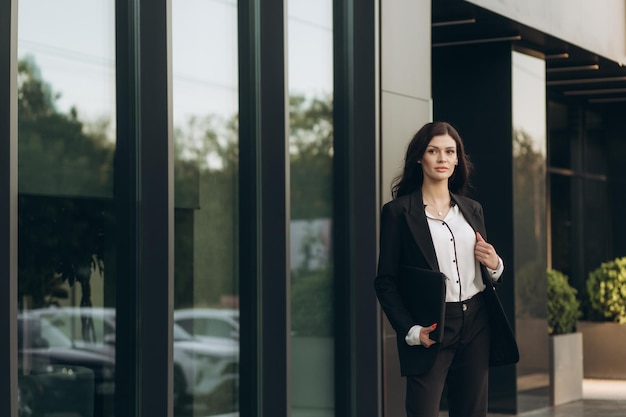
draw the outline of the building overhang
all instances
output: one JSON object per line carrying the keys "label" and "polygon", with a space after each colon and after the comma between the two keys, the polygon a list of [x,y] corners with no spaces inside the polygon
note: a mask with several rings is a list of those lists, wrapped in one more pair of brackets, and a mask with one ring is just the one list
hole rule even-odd
{"label": "building overhang", "polygon": [[433,0],[432,5],[432,48],[444,48],[454,46],[482,44],[493,42],[510,42],[513,49],[546,60],[546,80],[548,97],[568,101],[584,102],[594,105],[626,104],[626,62],[619,62],[578,46],[568,41],[546,33],[494,12],[461,0]]}

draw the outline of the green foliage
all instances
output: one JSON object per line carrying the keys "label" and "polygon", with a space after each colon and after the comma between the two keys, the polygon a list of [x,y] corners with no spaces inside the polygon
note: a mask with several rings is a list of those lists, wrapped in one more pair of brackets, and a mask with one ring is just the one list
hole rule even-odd
{"label": "green foliage", "polygon": [[600,267],[590,273],[586,283],[587,290],[590,304],[590,308],[593,312],[597,313],[607,321],[613,321],[621,323],[626,323],[626,257],[617,258],[612,261],[602,263]]}
{"label": "green foliage", "polygon": [[18,292],[20,302],[27,299],[31,308],[57,304],[62,300],[69,298],[66,283],[72,286],[77,282],[82,286],[80,305],[91,305],[91,271],[97,269],[103,272],[107,241],[114,226],[112,201],[114,144],[107,134],[109,121],[103,120],[87,125],[79,119],[76,108],[64,114],[55,107],[59,96],[41,77],[40,71],[32,57],[18,61],[18,131],[19,208],[18,225],[19,243]]}
{"label": "green foliage", "polygon": [[51,86],[40,78],[40,71],[33,59],[27,58],[18,62],[18,139],[19,189],[20,193],[69,196],[76,197],[111,197],[113,192],[113,172],[114,142],[109,133],[109,120],[101,120],[88,125],[79,119],[77,110],[73,108],[66,114],[57,110],[56,105],[59,94],[53,93]]}
{"label": "green foliage", "polygon": [[567,276],[556,270],[549,269],[547,272],[547,281],[548,287],[547,291],[548,301],[548,327],[549,333],[555,335],[575,332],[577,323],[581,315],[580,304],[576,297],[577,293],[576,289],[569,284]]}
{"label": "green foliage", "polygon": [[291,295],[291,305],[292,331],[298,336],[332,336],[333,332],[333,323],[332,319],[333,305],[333,295],[331,274],[332,268],[328,268],[295,275],[292,280]]}
{"label": "green foliage", "polygon": [[291,96],[289,121],[290,173],[291,215],[293,219],[304,219],[327,218],[332,217],[333,129],[333,123],[332,100],[316,98],[312,99],[306,99],[302,96]]}

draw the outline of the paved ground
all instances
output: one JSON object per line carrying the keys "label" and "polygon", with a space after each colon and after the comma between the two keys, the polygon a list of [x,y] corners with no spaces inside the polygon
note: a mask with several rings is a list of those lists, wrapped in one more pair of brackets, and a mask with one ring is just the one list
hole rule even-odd
{"label": "paved ground", "polygon": [[[548,400],[545,395],[519,395],[518,400],[519,409],[526,409],[531,410],[515,415],[521,417],[626,417],[626,381],[585,379],[583,383],[583,400],[553,407],[547,406]],[[490,413],[488,417],[513,417],[509,414],[502,414]],[[542,384],[546,382],[529,380],[526,382],[531,389],[534,384]],[[448,417],[448,412],[442,412],[439,417]]]}
{"label": "paved ground", "polygon": [[[519,414],[517,416],[530,417],[626,417],[626,381],[615,381],[607,380],[585,379],[583,383],[583,400],[570,403],[554,407],[545,407]],[[490,414],[490,417],[505,417],[502,415],[494,414]]]}

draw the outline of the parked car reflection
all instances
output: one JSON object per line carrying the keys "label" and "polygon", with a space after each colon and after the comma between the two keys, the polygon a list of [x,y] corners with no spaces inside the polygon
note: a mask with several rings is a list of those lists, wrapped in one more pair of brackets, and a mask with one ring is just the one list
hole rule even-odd
{"label": "parked car reflection", "polygon": [[18,317],[18,410],[20,417],[33,417],[46,414],[63,413],[73,413],[83,417],[102,416],[112,416],[113,406],[115,366],[113,358],[109,355],[77,348],[66,335],[44,318],[21,312]]}
{"label": "parked car reflection", "polygon": [[[238,389],[238,347],[227,347],[219,343],[211,343],[195,338],[175,323],[173,329],[173,351],[174,407],[176,416],[188,415],[193,412],[220,413],[234,411],[238,403],[236,396]],[[46,319],[74,341],[74,345],[83,349],[107,355],[113,361],[115,354],[115,308],[105,308],[59,307],[36,310],[35,314]]]}
{"label": "parked car reflection", "polygon": [[179,325],[196,338],[208,344],[216,346],[221,346],[225,349],[229,349],[239,353],[239,311],[235,309],[198,308],[196,309],[179,309],[174,311],[174,322]]}

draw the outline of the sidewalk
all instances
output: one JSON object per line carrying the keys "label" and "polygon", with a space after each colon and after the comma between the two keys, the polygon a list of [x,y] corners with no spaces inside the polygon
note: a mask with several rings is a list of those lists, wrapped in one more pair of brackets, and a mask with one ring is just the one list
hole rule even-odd
{"label": "sidewalk", "polygon": [[[586,379],[583,382],[583,400],[553,407],[549,407],[518,414],[516,416],[531,417],[622,417],[626,416],[626,381],[619,380],[608,380]],[[511,415],[497,414],[489,414],[489,417],[511,417]]]}

